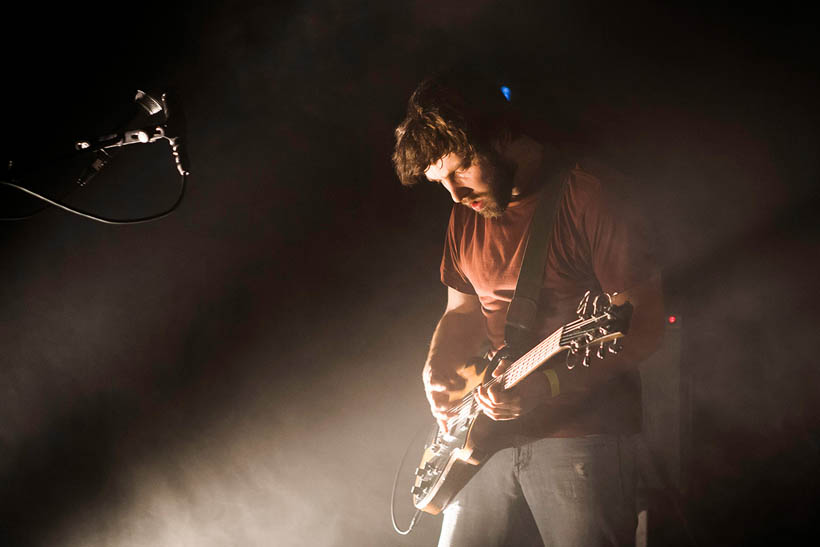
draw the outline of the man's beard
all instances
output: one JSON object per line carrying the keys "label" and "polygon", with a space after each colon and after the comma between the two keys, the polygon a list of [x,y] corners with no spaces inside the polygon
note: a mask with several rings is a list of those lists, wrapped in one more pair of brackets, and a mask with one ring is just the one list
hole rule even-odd
{"label": "man's beard", "polygon": [[483,202],[483,206],[477,213],[486,218],[498,218],[504,213],[512,198],[513,185],[515,170],[515,163],[506,160],[493,151],[490,155],[481,155],[476,160],[481,167],[483,176],[489,187],[489,191],[481,195],[468,196],[461,202],[468,206],[473,201],[480,198]]}

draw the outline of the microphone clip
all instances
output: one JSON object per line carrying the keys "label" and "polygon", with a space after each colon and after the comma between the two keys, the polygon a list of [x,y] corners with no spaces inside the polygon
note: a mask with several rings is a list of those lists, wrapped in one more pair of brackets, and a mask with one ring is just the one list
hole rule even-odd
{"label": "microphone clip", "polygon": [[107,149],[118,148],[133,144],[144,144],[151,143],[163,138],[167,138],[164,127],[159,125],[125,131],[118,133],[106,135],[90,140],[82,140],[75,142],[75,149],[79,151],[98,151]]}

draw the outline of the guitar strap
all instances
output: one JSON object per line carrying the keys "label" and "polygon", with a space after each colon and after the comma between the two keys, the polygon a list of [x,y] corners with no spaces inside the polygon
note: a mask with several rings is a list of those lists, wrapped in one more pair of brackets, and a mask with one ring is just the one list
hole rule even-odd
{"label": "guitar strap", "polygon": [[515,291],[507,311],[505,330],[505,343],[514,353],[522,353],[528,349],[536,334],[534,330],[550,241],[557,211],[566,188],[567,170],[563,168],[556,168],[543,186],[530,226],[529,234]]}

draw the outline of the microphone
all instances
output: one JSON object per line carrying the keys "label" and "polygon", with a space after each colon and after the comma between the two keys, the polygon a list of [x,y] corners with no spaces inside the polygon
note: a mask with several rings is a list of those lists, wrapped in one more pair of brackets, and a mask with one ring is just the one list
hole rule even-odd
{"label": "microphone", "polygon": [[[164,95],[159,99],[143,91],[138,90],[134,100],[139,107],[138,111],[130,121],[120,128],[119,132],[146,126],[150,120],[161,113],[164,122],[168,117],[167,106],[164,102]],[[101,149],[95,152],[94,158],[91,164],[83,170],[76,182],[80,187],[84,186],[98,174],[119,152],[118,148]],[[109,136],[101,140],[109,138],[116,140],[116,136]]]}

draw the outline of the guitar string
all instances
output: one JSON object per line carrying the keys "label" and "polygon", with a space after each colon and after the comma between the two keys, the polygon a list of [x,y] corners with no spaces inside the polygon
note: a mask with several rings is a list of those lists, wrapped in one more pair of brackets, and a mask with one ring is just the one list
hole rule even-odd
{"label": "guitar string", "polygon": [[[541,354],[535,359],[540,359],[541,363],[549,357],[543,357],[551,351],[542,351],[554,345],[555,339],[562,333],[560,328],[524,355],[511,366],[510,370],[516,369],[526,361],[531,364],[536,354]],[[460,404],[450,409],[450,411],[459,412],[472,404],[474,400],[473,391],[462,400]],[[483,384],[487,389],[500,381],[504,377],[495,377]]]}
{"label": "guitar string", "polygon": [[[544,355],[550,353],[549,351],[542,353],[546,348],[554,343],[556,336],[561,341],[575,339],[586,335],[586,332],[572,333],[566,333],[567,329],[576,331],[592,323],[597,322],[599,318],[591,318],[587,319],[579,319],[568,324],[562,329],[556,331],[516,361],[509,371],[500,377],[495,377],[483,385],[488,388],[508,378],[508,373],[515,369],[519,372],[531,365],[537,353],[541,353],[538,358],[539,365],[551,357],[553,357],[548,355],[545,359]],[[474,391],[471,391],[468,395],[464,397],[460,403],[449,410],[458,414],[449,420],[447,423],[453,425],[462,419],[461,411],[471,406],[475,402]],[[524,360],[529,362],[525,365]],[[558,347],[561,347],[560,342]]]}
{"label": "guitar string", "polygon": [[[587,333],[578,329],[583,329],[589,325],[597,322],[601,317],[595,317],[586,319],[580,318],[567,324],[562,328],[557,330],[529,351],[515,362],[505,374],[499,377],[495,377],[483,384],[486,389],[506,379],[509,372],[515,370],[520,371],[528,367],[524,366],[524,361],[529,361],[526,365],[531,365],[536,354],[545,349],[553,343],[555,338],[558,337],[559,341],[558,347],[561,347],[560,341],[569,341],[586,336]],[[468,395],[463,398],[459,404],[449,409],[450,412],[455,412],[460,415],[450,418],[455,422],[461,419],[460,412],[473,404],[475,399],[473,390]],[[540,360],[539,365],[549,359],[552,355]],[[538,358],[542,358],[544,354],[542,353]]]}
{"label": "guitar string", "polygon": [[[542,363],[550,357],[548,354],[554,349],[553,346],[556,338],[559,338],[562,329],[559,329],[545,339],[516,361],[508,371],[509,372],[522,367],[526,368],[525,361],[527,362],[527,366],[536,361]],[[474,400],[473,390],[458,404],[449,411],[459,413],[466,408],[472,405]],[[499,377],[494,377],[483,385],[488,388],[505,379],[507,373]],[[454,417],[456,421],[461,417],[459,416]]]}

